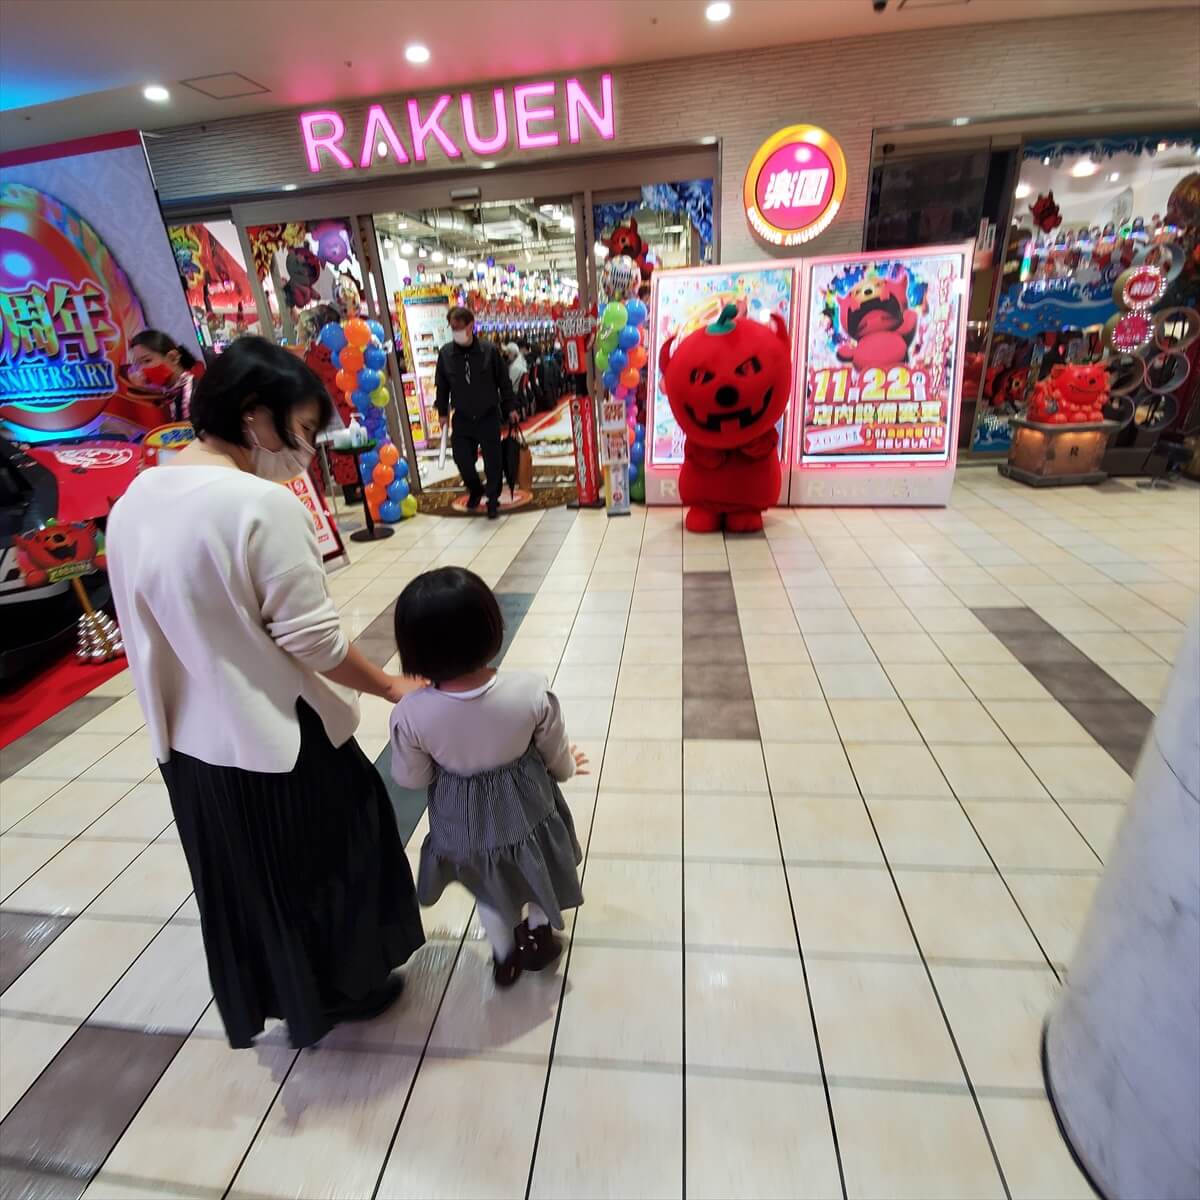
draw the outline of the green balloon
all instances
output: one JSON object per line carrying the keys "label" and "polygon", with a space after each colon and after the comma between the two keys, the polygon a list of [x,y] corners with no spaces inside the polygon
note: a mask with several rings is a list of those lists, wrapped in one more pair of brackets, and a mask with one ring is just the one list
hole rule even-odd
{"label": "green balloon", "polygon": [[598,347],[609,354],[615,349],[618,343],[619,331],[614,327],[607,325],[602,325],[597,338]]}
{"label": "green balloon", "polygon": [[605,372],[608,368],[609,352],[602,345],[596,349],[595,358],[596,367],[599,372]]}
{"label": "green balloon", "polygon": [[628,315],[624,304],[616,301],[606,304],[603,316],[603,324],[616,331],[624,328],[628,321]]}

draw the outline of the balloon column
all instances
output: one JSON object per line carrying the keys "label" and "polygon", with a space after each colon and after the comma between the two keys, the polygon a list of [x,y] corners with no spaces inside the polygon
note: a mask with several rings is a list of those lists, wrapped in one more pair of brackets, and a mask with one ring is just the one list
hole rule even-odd
{"label": "balloon column", "polygon": [[[630,499],[642,501],[645,495],[644,464],[644,427],[637,421],[637,392],[647,360],[647,353],[644,341],[644,327],[648,314],[646,305],[635,296],[642,279],[638,266],[631,258],[622,255],[607,260],[601,274],[601,282],[608,299],[602,310],[596,339],[595,360],[603,385],[611,400],[623,402],[628,450],[619,460],[620,464],[627,462]],[[612,433],[612,422],[605,420],[604,425],[607,458],[610,464],[619,463],[609,440]]]}
{"label": "balloon column", "polygon": [[371,439],[377,443],[376,449],[359,457],[359,469],[367,502],[373,519],[394,523],[417,514],[417,499],[410,494],[408,465],[389,436],[386,415],[391,396],[386,377],[386,332],[380,322],[352,317],[341,322],[327,324],[319,331],[318,340],[329,348],[338,371],[336,382],[362,420]]}

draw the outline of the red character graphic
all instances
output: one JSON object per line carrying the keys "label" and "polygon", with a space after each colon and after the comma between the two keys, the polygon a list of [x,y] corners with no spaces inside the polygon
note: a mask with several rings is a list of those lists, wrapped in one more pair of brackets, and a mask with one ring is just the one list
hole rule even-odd
{"label": "red character graphic", "polygon": [[1034,203],[1028,207],[1035,225],[1044,233],[1049,233],[1060,225],[1062,221],[1061,212],[1054,199],[1053,190],[1039,195]]}
{"label": "red character graphic", "polygon": [[650,249],[639,233],[636,219],[630,218],[627,222],[616,227],[605,242],[610,257],[627,256],[636,262],[643,279],[648,280],[653,272],[653,265],[647,262],[647,255]]}
{"label": "red character graphic", "polygon": [[908,274],[903,270],[885,279],[869,272],[847,295],[838,298],[840,326],[850,340],[838,345],[836,353],[841,360],[851,362],[859,372],[872,368],[885,369],[905,363],[917,326],[918,312],[908,306]]}
{"label": "red character graphic", "polygon": [[773,313],[768,324],[739,315],[736,305],[727,303],[716,323],[692,333],[676,346],[674,335],[663,345],[658,362],[671,409],[686,438],[679,484],[680,500],[689,507],[684,524],[692,532],[750,532],[763,529],[762,512],[777,503],[782,482],[776,425],[786,408],[792,381],[790,343],[785,322]]}
{"label": "red character graphic", "polygon": [[39,587],[54,579],[85,573],[93,567],[103,568],[105,561],[103,549],[99,547],[97,529],[94,523],[88,521],[67,524],[49,523],[42,528],[13,538],[17,551],[18,565],[28,587]]}

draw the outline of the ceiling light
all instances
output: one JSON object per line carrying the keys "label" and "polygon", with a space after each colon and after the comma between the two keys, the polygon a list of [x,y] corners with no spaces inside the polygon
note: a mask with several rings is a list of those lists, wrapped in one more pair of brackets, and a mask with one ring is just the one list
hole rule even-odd
{"label": "ceiling light", "polygon": [[1023,199],[1028,197],[1032,192],[1032,188],[1027,182],[1020,182],[1016,187],[1014,194],[1016,199]]}
{"label": "ceiling light", "polygon": [[146,99],[152,102],[159,103],[163,103],[169,100],[170,96],[168,89],[160,85],[148,85],[143,90],[143,94]]}
{"label": "ceiling light", "polygon": [[422,246],[418,251],[418,257],[422,259],[428,257],[428,251]]}
{"label": "ceiling light", "polygon": [[493,160],[484,160],[479,163],[479,168],[489,170],[495,168],[498,164]]}
{"label": "ceiling light", "polygon": [[1165,141],[1160,141],[1157,146],[1157,150],[1160,152],[1165,151],[1168,147],[1168,143]]}
{"label": "ceiling light", "polygon": [[444,257],[443,253],[439,250],[435,249],[432,254],[432,262],[439,263],[443,261]]}
{"label": "ceiling light", "polygon": [[1050,156],[1044,156],[1041,163],[1045,166],[1049,166],[1051,161]]}
{"label": "ceiling light", "polygon": [[382,241],[382,246],[384,251],[390,253],[394,247],[393,241],[388,237],[384,237]]}
{"label": "ceiling light", "polygon": [[704,145],[711,145],[716,144],[718,139],[715,136],[710,135],[699,138],[699,144]]}
{"label": "ceiling light", "polygon": [[431,54],[427,47],[419,43],[415,43],[407,46],[404,52],[405,57],[408,62],[415,65],[420,65],[430,62]]}
{"label": "ceiling light", "polygon": [[1109,182],[1117,182],[1120,177],[1120,172],[1113,172],[1109,174],[1108,179]]}
{"label": "ceiling light", "polygon": [[951,123],[955,126],[967,126],[970,122],[970,118],[966,117],[955,117]]}
{"label": "ceiling light", "polygon": [[414,251],[414,245],[410,242],[403,242],[400,247],[401,254],[408,256],[412,255]]}
{"label": "ceiling light", "polygon": [[608,247],[599,241],[594,244],[594,249],[595,255],[599,258],[606,258],[609,253]]}
{"label": "ceiling light", "polygon": [[570,215],[564,215],[559,221],[559,228],[568,231],[573,231],[575,228],[575,224],[574,217]]}
{"label": "ceiling light", "polygon": [[386,157],[388,152],[388,146],[386,142],[381,139],[377,144],[377,153],[379,157]]}
{"label": "ceiling light", "polygon": [[731,16],[732,9],[731,4],[724,0],[716,0],[709,4],[705,11],[706,19],[713,24],[723,22]]}
{"label": "ceiling light", "polygon": [[1088,158],[1083,158],[1078,161],[1072,166],[1071,171],[1072,176],[1078,178],[1083,178],[1093,176],[1099,169],[1098,163]]}

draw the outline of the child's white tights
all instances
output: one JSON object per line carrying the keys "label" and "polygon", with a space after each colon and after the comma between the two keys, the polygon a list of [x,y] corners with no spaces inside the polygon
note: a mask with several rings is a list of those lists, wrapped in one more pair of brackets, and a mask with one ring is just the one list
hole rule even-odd
{"label": "child's white tights", "polygon": [[[501,914],[482,903],[477,903],[477,909],[481,925],[492,947],[495,958],[502,962],[508,959],[515,947],[514,931]],[[527,923],[531,929],[549,924],[549,919],[539,905],[531,903],[528,907]]]}

